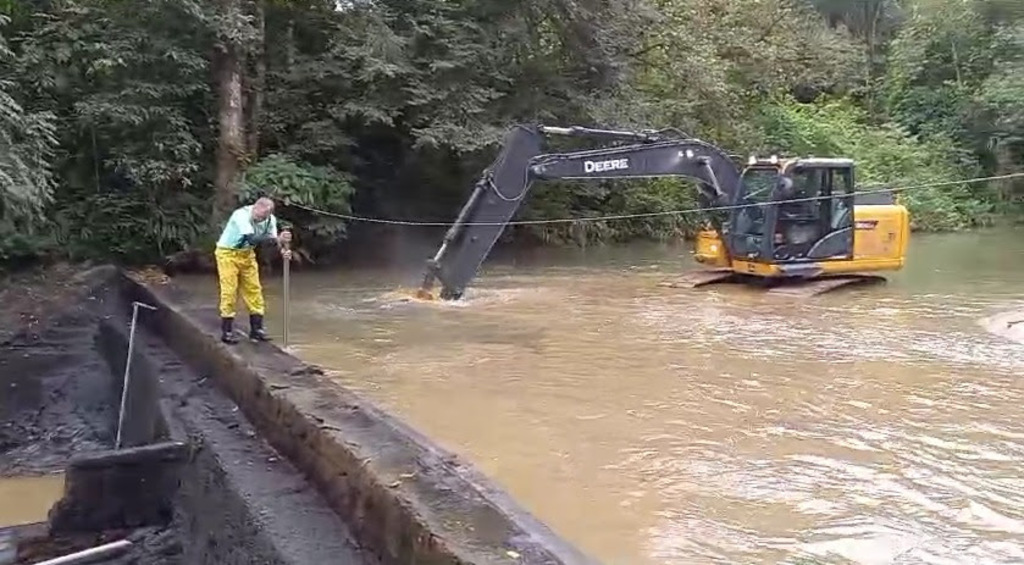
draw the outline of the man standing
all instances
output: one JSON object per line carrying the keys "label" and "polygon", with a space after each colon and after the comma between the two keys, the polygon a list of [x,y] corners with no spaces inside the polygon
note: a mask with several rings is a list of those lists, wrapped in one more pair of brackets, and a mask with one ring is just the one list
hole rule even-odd
{"label": "man standing", "polygon": [[256,258],[255,246],[275,240],[284,261],[291,261],[291,252],[288,246],[291,240],[291,233],[287,229],[278,234],[276,218],[273,213],[275,203],[269,198],[261,197],[252,205],[240,207],[231,214],[216,245],[215,255],[220,287],[219,309],[222,325],[221,341],[230,344],[238,343],[233,328],[238,291],[240,287],[243,300],[250,314],[250,339],[257,341],[270,341],[263,325],[265,304],[259,277],[259,270]]}

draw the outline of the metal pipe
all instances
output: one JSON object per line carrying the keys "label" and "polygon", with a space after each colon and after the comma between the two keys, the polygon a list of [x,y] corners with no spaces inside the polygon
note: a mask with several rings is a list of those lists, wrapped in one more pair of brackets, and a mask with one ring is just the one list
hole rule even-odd
{"label": "metal pipe", "polygon": [[283,265],[283,346],[287,349],[289,341],[289,327],[290,305],[290,260],[285,259]]}
{"label": "metal pipe", "polygon": [[[290,301],[290,266],[291,260],[282,257],[283,277],[283,299],[282,303],[283,309],[282,331],[283,339],[282,338],[283,347],[287,348],[289,341]],[[288,242],[281,242],[282,251],[291,251],[290,241]],[[285,228],[282,232],[292,233],[291,228]]]}
{"label": "metal pipe", "polygon": [[478,201],[489,185],[487,175],[475,185],[474,190],[454,221],[447,231],[443,239],[442,246],[433,258],[435,262],[439,262],[443,257],[449,244],[456,238],[463,228],[470,213],[475,208]]}
{"label": "metal pipe", "polygon": [[133,355],[135,335],[139,308],[142,307],[154,311],[157,309],[150,305],[135,301],[133,304],[133,311],[129,339],[127,355],[125,366],[117,429],[115,448],[120,449],[122,445],[122,433],[126,408],[127,397],[130,381],[130,368]]}
{"label": "metal pipe", "polygon": [[108,557],[126,551],[132,546],[132,542],[128,540],[120,540],[63,556],[37,563],[36,565],[71,565],[81,563],[85,563],[99,557]]}

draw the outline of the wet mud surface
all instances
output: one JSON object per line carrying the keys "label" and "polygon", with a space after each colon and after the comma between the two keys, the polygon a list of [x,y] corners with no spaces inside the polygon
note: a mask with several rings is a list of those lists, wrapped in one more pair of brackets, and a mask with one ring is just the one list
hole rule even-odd
{"label": "wet mud surface", "polygon": [[72,274],[58,269],[44,276],[7,282],[8,286],[0,294],[0,327],[4,328],[0,340],[0,476],[31,475],[59,470],[72,455],[105,449],[113,445],[113,430],[108,423],[116,419],[116,410],[109,398],[109,370],[92,343],[98,321],[109,314],[109,305],[93,287],[112,271],[106,269]]}

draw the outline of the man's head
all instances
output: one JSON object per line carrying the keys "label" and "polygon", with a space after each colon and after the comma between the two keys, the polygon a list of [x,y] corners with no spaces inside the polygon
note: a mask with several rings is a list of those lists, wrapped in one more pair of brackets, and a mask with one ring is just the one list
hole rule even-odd
{"label": "man's head", "polygon": [[252,216],[254,221],[262,221],[268,218],[274,212],[274,203],[272,199],[265,197],[260,197],[254,204],[252,210]]}

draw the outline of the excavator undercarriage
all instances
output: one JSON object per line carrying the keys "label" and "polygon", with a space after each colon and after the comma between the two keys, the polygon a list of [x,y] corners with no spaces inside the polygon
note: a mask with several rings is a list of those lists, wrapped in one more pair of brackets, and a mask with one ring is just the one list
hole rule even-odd
{"label": "excavator undercarriage", "polygon": [[[518,125],[511,129],[497,158],[482,175],[428,266],[419,294],[432,299],[435,282],[441,282],[440,299],[458,301],[536,181],[622,179],[679,177],[695,182],[707,225],[695,242],[694,258],[707,268],[662,284],[673,288],[695,288],[726,282],[766,288],[771,294],[816,295],[850,285],[885,281],[873,272],[901,270],[909,236],[908,210],[893,201],[891,193],[857,193],[854,189],[854,162],[843,158],[750,159],[743,169],[722,149],[673,129],[639,132]],[[544,153],[544,137],[556,135],[593,139],[603,143],[601,147],[557,153]]]}
{"label": "excavator undercarriage", "polygon": [[692,271],[676,278],[660,283],[662,287],[682,289],[691,289],[720,284],[736,284],[764,289],[768,294],[801,297],[815,296],[843,288],[886,282],[883,276],[864,274],[828,275],[806,278],[772,278],[758,277],[737,273],[729,269],[703,269]]}

